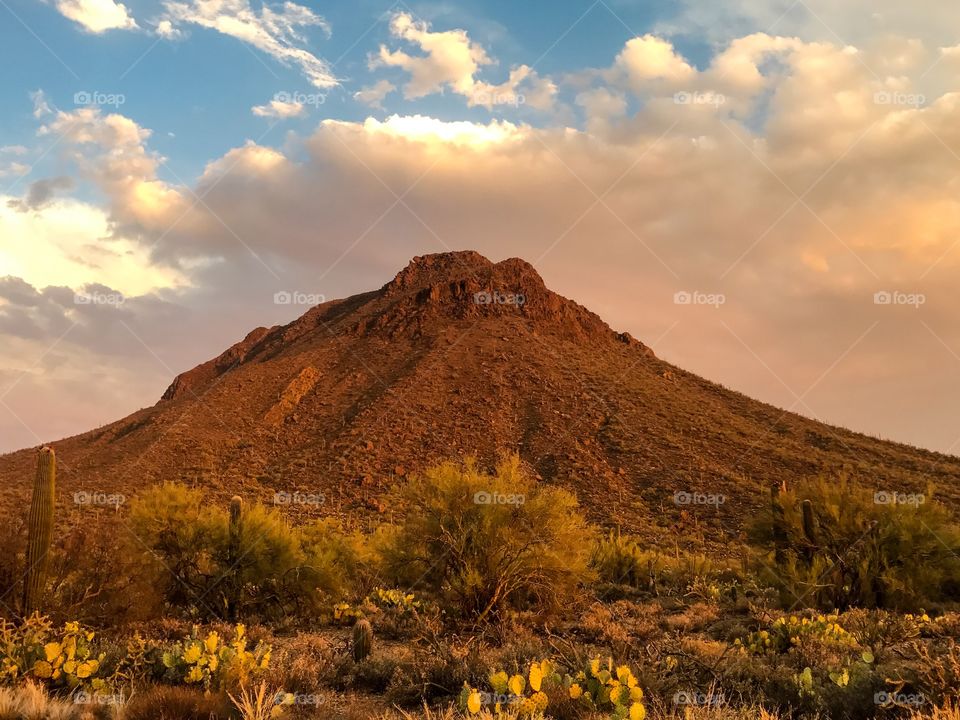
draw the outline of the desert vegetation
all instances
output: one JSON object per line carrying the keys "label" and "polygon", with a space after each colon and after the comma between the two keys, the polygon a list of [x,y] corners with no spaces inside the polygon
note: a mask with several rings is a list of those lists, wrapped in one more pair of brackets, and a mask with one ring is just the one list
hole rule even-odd
{"label": "desert vegetation", "polygon": [[448,461],[397,484],[385,497],[395,511],[390,522],[350,525],[346,516],[292,523],[279,506],[239,497],[218,505],[199,488],[169,482],[145,490],[125,508],[63,511],[56,504],[55,457],[42,451],[27,523],[5,522],[0,573],[8,582],[0,625],[0,720],[53,718],[135,720],[314,718],[557,720],[673,718],[955,718],[960,685],[960,532],[931,489],[911,502],[885,502],[849,473],[771,489],[767,512],[758,514],[747,534],[723,550],[681,551],[676,543],[655,545],[616,528],[589,523],[573,493],[536,478],[515,455],[488,469],[471,459]]}

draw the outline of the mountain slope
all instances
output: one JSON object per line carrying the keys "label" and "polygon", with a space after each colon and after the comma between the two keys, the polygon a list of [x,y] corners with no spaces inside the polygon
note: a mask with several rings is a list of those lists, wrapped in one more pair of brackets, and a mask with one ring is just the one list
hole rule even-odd
{"label": "mountain slope", "polygon": [[[767,499],[766,489],[773,481],[792,481],[847,465],[879,489],[922,492],[932,480],[947,501],[960,506],[960,459],[867,437],[818,423],[750,399],[667,364],[631,336],[614,332],[595,314],[547,289],[531,265],[517,258],[494,264],[474,252],[417,257],[382,289],[317,306],[289,325],[257,329],[218,357],[178,376],[157,404],[103,428],[55,443],[61,463],[61,502],[78,490],[133,493],[154,483],[172,479],[200,485],[220,499],[237,493],[271,502],[275,492],[323,494],[324,505],[289,505],[292,513],[390,516],[385,490],[411,472],[452,455],[471,454],[490,464],[500,450],[518,451],[544,481],[572,488],[591,517],[658,537],[664,528],[692,528],[715,540],[737,530]],[[32,474],[33,452],[28,450],[0,457],[4,508],[22,508]],[[720,508],[676,505],[675,492],[723,494]]]}

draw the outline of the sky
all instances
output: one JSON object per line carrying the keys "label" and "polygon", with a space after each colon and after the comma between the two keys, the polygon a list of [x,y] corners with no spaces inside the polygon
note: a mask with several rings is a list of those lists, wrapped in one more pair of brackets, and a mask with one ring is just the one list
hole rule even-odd
{"label": "sky", "polygon": [[[645,2],[612,0],[263,3],[247,0],[0,0],[0,362],[0,453],[96,428],[155,402],[176,374],[218,354],[254,327],[289,322],[319,298],[334,299],[381,286],[415,255],[472,248],[495,260],[518,256],[532,262],[550,287],[597,312],[617,330],[628,331],[670,362],[774,405],[880,437],[956,454],[960,445],[960,6],[951,0],[757,0]],[[278,291],[294,294],[294,304],[274,302]]]}

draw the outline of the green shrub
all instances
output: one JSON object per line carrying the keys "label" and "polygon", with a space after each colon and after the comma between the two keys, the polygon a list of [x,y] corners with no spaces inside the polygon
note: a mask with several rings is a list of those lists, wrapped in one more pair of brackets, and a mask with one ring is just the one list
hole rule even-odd
{"label": "green shrub", "polygon": [[[770,583],[779,588],[784,605],[843,609],[855,606],[872,608],[883,607],[904,610],[918,609],[935,602],[960,597],[960,533],[944,507],[933,501],[930,493],[911,504],[877,502],[874,492],[858,487],[845,473],[833,478],[822,477],[792,490],[774,494],[771,511],[763,514],[751,529],[752,541],[764,548],[758,558],[760,569]],[[809,501],[806,520],[803,511],[804,501]]]}
{"label": "green shrub", "polygon": [[602,597],[616,596],[615,590],[618,586],[658,594],[702,595],[705,599],[717,600],[733,595],[741,580],[737,572],[727,563],[699,554],[687,553],[669,556],[657,549],[647,549],[634,537],[616,530],[598,538],[594,545],[590,562],[604,591]]}
{"label": "green shrub", "polygon": [[561,607],[575,595],[578,585],[591,577],[588,561],[593,535],[580,513],[574,496],[561,489],[537,485],[522,468],[517,456],[502,459],[493,474],[481,471],[471,459],[462,463],[446,462],[409,481],[399,492],[399,502],[408,510],[403,524],[383,533],[379,549],[387,576],[399,587],[427,588],[448,608],[469,619],[484,620],[500,616],[505,609],[537,608],[545,612]]}
{"label": "green shrub", "polygon": [[350,561],[350,555],[332,539],[336,534],[332,526],[322,523],[297,529],[287,523],[278,511],[257,505],[244,509],[236,547],[231,547],[228,512],[206,501],[201,492],[178,484],[165,484],[146,491],[131,506],[131,525],[147,553],[156,582],[171,607],[186,608],[192,615],[220,617],[229,613],[241,617],[276,618],[300,612],[318,612],[345,591],[350,572],[343,564]]}

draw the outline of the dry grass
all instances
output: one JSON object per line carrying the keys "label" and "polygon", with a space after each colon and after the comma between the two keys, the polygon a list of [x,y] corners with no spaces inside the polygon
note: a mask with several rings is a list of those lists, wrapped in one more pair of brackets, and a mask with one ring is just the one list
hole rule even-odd
{"label": "dry grass", "polygon": [[941,707],[933,709],[929,711],[916,711],[910,716],[910,720],[960,720],[960,701],[952,701]]}

